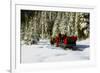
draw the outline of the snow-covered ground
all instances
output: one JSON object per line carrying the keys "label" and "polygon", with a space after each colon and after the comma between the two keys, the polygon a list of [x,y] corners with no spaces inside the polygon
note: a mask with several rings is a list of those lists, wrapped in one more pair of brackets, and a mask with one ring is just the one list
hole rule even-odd
{"label": "snow-covered ground", "polygon": [[49,40],[40,40],[38,44],[32,45],[27,46],[29,45],[22,45],[21,48],[22,53],[21,51],[21,56],[22,60],[21,58],[22,63],[27,63],[42,62],[48,62],[63,61],[68,61],[83,60],[89,60],[89,39],[81,41],[79,41],[77,43],[77,47],[81,50],[73,51],[69,49],[65,50],[63,48],[59,47],[51,46],[49,42]]}

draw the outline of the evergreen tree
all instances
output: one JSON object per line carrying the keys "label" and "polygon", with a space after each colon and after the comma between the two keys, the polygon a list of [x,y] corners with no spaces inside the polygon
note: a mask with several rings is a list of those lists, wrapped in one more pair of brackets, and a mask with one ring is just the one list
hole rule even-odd
{"label": "evergreen tree", "polygon": [[69,36],[74,35],[78,36],[78,40],[80,40],[88,38],[90,33],[90,26],[89,28],[90,24],[89,22],[90,18],[90,14],[89,13],[81,12],[62,12],[58,11],[60,12],[54,11],[43,11],[27,10],[21,10],[21,32],[20,30],[21,34],[21,40],[27,41],[26,42],[27,44],[31,42],[31,40],[35,38],[36,37],[43,38],[41,39],[50,38],[51,36],[55,37],[58,33],[67,34]]}

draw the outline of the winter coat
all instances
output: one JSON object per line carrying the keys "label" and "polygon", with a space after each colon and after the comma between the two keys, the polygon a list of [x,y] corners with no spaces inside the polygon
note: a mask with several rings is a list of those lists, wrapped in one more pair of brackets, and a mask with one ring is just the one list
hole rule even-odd
{"label": "winter coat", "polygon": [[58,36],[56,36],[56,47],[58,47],[60,42],[60,37]]}
{"label": "winter coat", "polygon": [[68,45],[67,37],[65,37],[63,42],[65,46],[67,43]]}
{"label": "winter coat", "polygon": [[71,36],[71,37],[75,42],[77,40],[77,36]]}

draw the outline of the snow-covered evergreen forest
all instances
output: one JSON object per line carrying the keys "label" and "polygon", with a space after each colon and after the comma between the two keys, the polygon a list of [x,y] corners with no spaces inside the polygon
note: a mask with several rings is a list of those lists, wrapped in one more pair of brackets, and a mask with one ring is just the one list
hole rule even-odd
{"label": "snow-covered evergreen forest", "polygon": [[[21,45],[21,63],[27,63],[42,62],[46,62],[63,61],[67,61],[84,60],[89,60],[89,49],[90,26],[90,13],[82,12],[73,12],[49,11],[45,11],[27,10],[21,10],[21,27],[20,31]],[[68,36],[77,36],[77,41],[75,41],[75,48],[72,48],[72,49],[68,47],[65,49],[63,49],[65,48],[60,46],[54,45],[58,43],[56,42],[53,46],[50,42],[51,37],[56,37],[59,33],[64,34],[66,34],[66,38]],[[32,43],[33,40],[34,42],[34,44],[30,44]],[[75,49],[77,50],[72,50]],[[61,43],[60,41],[59,43]],[[36,42],[37,41],[39,42]]]}
{"label": "snow-covered evergreen forest", "polygon": [[25,41],[27,45],[28,44],[29,44],[33,38],[34,36],[34,38],[37,37],[43,39],[48,39],[52,36],[55,37],[59,32],[63,34],[67,34],[67,36],[71,36],[74,35],[78,36],[78,40],[82,40],[88,38],[89,36],[90,31],[88,30],[90,29],[89,24],[90,14],[85,12],[68,12],[52,11],[43,11],[27,10],[21,10],[21,41]]}

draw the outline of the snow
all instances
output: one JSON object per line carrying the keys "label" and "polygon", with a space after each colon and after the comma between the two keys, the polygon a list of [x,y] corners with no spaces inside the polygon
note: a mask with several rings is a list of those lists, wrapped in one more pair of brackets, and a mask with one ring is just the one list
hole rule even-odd
{"label": "snow", "polygon": [[40,40],[38,44],[30,45],[24,45],[24,43],[21,47],[21,52],[22,50],[21,55],[21,59],[22,63],[28,63],[43,62],[48,62],[63,61],[68,61],[83,60],[89,60],[89,39],[87,39],[82,41],[78,41],[77,43],[77,47],[78,46],[80,50],[73,51],[73,50],[68,49],[64,50],[63,48],[50,45],[49,40],[47,40],[43,39],[45,40]]}

